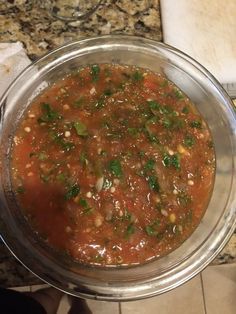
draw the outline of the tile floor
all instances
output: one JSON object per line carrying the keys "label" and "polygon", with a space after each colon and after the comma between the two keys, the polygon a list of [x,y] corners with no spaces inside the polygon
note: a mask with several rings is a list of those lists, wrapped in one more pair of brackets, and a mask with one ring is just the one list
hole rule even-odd
{"label": "tile floor", "polygon": [[[230,265],[210,266],[199,275],[187,283],[176,289],[163,295],[140,301],[120,303],[101,302],[88,300],[87,302],[93,314],[156,314],[154,313],[163,314],[236,314],[236,264],[232,264]],[[67,314],[69,307],[67,296],[64,296],[61,302],[58,310],[58,314]],[[46,285],[37,286],[14,288],[19,291],[34,291]]]}

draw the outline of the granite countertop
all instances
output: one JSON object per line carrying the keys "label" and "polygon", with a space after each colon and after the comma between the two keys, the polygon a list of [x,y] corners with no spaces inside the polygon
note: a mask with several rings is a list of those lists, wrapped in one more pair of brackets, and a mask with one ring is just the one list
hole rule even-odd
{"label": "granite countertop", "polygon": [[[136,0],[132,1],[120,0],[102,0],[97,10],[86,19],[66,22],[53,17],[51,6],[52,1],[47,0],[43,1],[39,0],[6,0],[0,2],[0,42],[10,42],[21,41],[24,45],[29,57],[33,60],[46,53],[50,50],[58,46],[70,41],[97,35],[114,34],[127,34],[140,36],[162,41],[162,34],[159,0]],[[13,286],[30,285],[42,282],[23,267],[8,251],[3,244],[0,244],[0,286],[4,286],[8,287]],[[219,264],[236,262],[236,232],[231,239],[225,248],[212,264]]]}

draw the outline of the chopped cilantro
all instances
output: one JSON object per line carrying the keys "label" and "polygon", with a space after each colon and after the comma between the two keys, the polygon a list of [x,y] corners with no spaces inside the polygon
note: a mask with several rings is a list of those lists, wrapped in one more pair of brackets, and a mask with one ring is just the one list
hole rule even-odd
{"label": "chopped cilantro", "polygon": [[100,67],[97,65],[92,65],[91,68],[91,72],[90,72],[92,79],[93,83],[94,82],[98,81],[100,72]]}
{"label": "chopped cilantro", "polygon": [[79,194],[80,190],[80,186],[79,185],[75,183],[76,184],[74,184],[68,188],[65,195],[65,199],[68,200],[69,200],[75,197]]}
{"label": "chopped cilantro", "polygon": [[76,131],[77,135],[84,137],[88,136],[88,133],[86,125],[79,121],[77,121],[73,123],[73,125]]}
{"label": "chopped cilantro", "polygon": [[83,207],[83,214],[87,215],[88,214],[92,213],[93,209],[93,208],[90,207],[87,201],[87,200],[80,198],[78,204]]}
{"label": "chopped cilantro", "polygon": [[80,205],[83,207],[88,207],[88,204],[86,200],[81,198],[80,197],[78,204],[79,202],[79,206]]}
{"label": "chopped cilantro", "polygon": [[141,81],[143,78],[143,74],[141,73],[142,72],[136,71],[132,74],[132,79],[135,81]]}
{"label": "chopped cilantro", "polygon": [[108,167],[110,172],[114,173],[112,174],[115,175],[117,177],[121,177],[122,173],[122,169],[120,161],[116,159],[112,160],[109,163]]}
{"label": "chopped cilantro", "polygon": [[182,110],[182,113],[187,114],[189,113],[189,109],[188,106],[184,106]]}
{"label": "chopped cilantro", "polygon": [[164,117],[166,118],[163,118],[162,123],[164,127],[168,129],[171,128],[172,124],[172,121],[168,118]]}
{"label": "chopped cilantro", "polygon": [[147,235],[152,236],[156,236],[157,235],[157,231],[154,229],[153,225],[147,225],[145,228],[145,230],[147,234]]}
{"label": "chopped cilantro", "polygon": [[184,139],[184,141],[183,141],[185,146],[190,148],[194,145],[195,141],[194,137],[190,135],[186,135]]}
{"label": "chopped cilantro", "polygon": [[180,205],[184,207],[188,206],[192,199],[191,200],[191,196],[186,193],[187,192],[181,191],[178,195],[177,200],[179,204]]}
{"label": "chopped cilantro", "polygon": [[38,122],[41,123],[45,122],[45,123],[49,122],[53,122],[57,120],[62,118],[62,116],[50,106],[51,105],[47,103],[43,103],[41,104],[42,116],[38,118]]}
{"label": "chopped cilantro", "polygon": [[59,134],[61,133],[51,132],[50,131],[50,136],[54,142],[61,146],[61,149],[62,147],[63,151],[67,151],[67,152],[74,148],[75,148],[75,147],[74,143],[69,141],[65,141],[61,135]]}
{"label": "chopped cilantro", "polygon": [[167,105],[163,106],[160,106],[159,110],[161,114],[168,115],[175,115],[175,113],[173,109],[171,109],[173,108]]}
{"label": "chopped cilantro", "polygon": [[198,120],[194,120],[190,122],[190,127],[200,129],[202,128],[202,122]]}
{"label": "chopped cilantro", "polygon": [[172,155],[166,154],[165,153],[162,161],[164,165],[164,166],[168,167],[172,166],[176,169],[180,169],[180,159],[178,155],[176,154]]}
{"label": "chopped cilantro", "polygon": [[135,227],[133,223],[132,223],[128,225],[126,231],[125,235],[127,239],[130,235],[131,235],[135,233]]}
{"label": "chopped cilantro", "polygon": [[149,100],[151,101],[147,101],[150,108],[151,109],[155,110],[159,110],[160,108],[160,104],[157,102],[153,100]]}
{"label": "chopped cilantro", "polygon": [[180,90],[176,89],[175,92],[175,97],[180,100],[184,98],[184,96]]}
{"label": "chopped cilantro", "polygon": [[152,171],[154,169],[155,161],[156,160],[150,159],[149,159],[144,166],[145,171]]}
{"label": "chopped cilantro", "polygon": [[151,175],[147,177],[148,182],[149,186],[153,191],[158,192],[160,191],[160,188],[157,177],[155,175]]}

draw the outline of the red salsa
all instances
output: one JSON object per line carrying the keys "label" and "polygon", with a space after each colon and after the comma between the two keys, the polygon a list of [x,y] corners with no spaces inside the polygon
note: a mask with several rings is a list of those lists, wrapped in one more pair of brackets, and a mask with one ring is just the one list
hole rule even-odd
{"label": "red salsa", "polygon": [[187,239],[199,223],[208,204],[214,180],[215,162],[214,150],[211,135],[205,121],[190,101],[176,86],[161,75],[136,67],[107,64],[102,64],[80,69],[59,80],[35,99],[18,125],[12,147],[12,180],[17,200],[24,214],[35,231],[52,248],[65,253],[80,263],[102,265],[129,265],[138,264],[166,254],[176,248]]}

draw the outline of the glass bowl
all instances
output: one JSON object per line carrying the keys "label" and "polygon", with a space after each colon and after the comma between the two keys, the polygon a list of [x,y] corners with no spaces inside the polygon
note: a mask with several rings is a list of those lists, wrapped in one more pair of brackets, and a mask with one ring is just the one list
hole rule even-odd
{"label": "glass bowl", "polygon": [[[236,217],[236,190],[235,179],[236,143],[236,117],[230,99],[221,86],[208,71],[190,57],[171,47],[148,39],[126,36],[104,36],[71,43],[55,50],[40,59],[28,67],[12,84],[1,99],[0,143],[1,149],[0,200],[1,234],[5,243],[11,251],[26,267],[43,280],[56,287],[70,294],[81,297],[112,301],[123,301],[140,299],[160,294],[176,287],[190,279],[197,274],[213,260],[225,245],[235,229]],[[30,228],[18,207],[13,195],[10,177],[10,154],[13,137],[19,120],[32,100],[49,85],[79,67],[98,63],[113,63],[139,66],[161,73],[180,88],[191,100],[196,106],[208,124],[213,136],[216,158],[216,172],[213,192],[206,212],[199,225],[190,237],[178,248],[169,254],[163,257],[142,265],[130,267],[96,267],[73,264],[49,251],[39,240],[34,232]]]}

